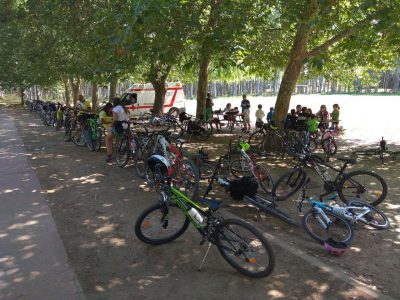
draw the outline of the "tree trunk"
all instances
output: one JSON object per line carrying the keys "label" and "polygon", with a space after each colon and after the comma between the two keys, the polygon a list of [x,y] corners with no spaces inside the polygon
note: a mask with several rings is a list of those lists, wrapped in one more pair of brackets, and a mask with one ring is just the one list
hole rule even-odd
{"label": "tree trunk", "polygon": [[22,107],[24,104],[24,90],[25,92],[24,88],[21,88],[20,91],[21,103],[20,103]]}
{"label": "tree trunk", "polygon": [[392,91],[393,93],[397,93],[399,91],[400,75],[400,67],[398,67],[395,72],[394,77],[393,89]]}
{"label": "tree trunk", "polygon": [[207,87],[208,77],[208,68],[210,60],[210,57],[206,54],[203,53],[206,52],[202,50],[203,54],[200,59],[199,70],[198,80],[197,101],[196,117],[202,120],[205,120],[206,102]]}
{"label": "tree trunk", "polygon": [[309,32],[304,26],[300,26],[296,34],[295,38],[289,59],[289,61],[284,73],[278,94],[277,99],[275,106],[274,119],[275,124],[280,127],[283,127],[289,108],[291,96],[296,86],[297,81],[300,76],[303,66],[306,55],[306,49],[308,38]]}
{"label": "tree trunk", "polygon": [[79,92],[79,88],[80,80],[81,79],[77,78],[75,83],[73,78],[70,78],[71,89],[72,89],[73,100],[74,108],[77,104]]}
{"label": "tree trunk", "polygon": [[64,91],[66,106],[70,107],[70,100],[71,100],[70,96],[70,92],[69,88],[68,79],[65,79],[64,82]]}
{"label": "tree trunk", "polygon": [[109,99],[108,99],[111,104],[113,100],[116,96],[116,92],[118,81],[118,79],[117,78],[113,78],[110,82],[110,88],[109,95]]}
{"label": "tree trunk", "polygon": [[92,104],[92,110],[93,112],[97,112],[98,102],[98,83],[96,82],[92,82],[92,94],[91,98]]}
{"label": "tree trunk", "polygon": [[166,90],[167,92],[166,85],[166,77],[162,76],[160,80],[154,80],[150,82],[152,83],[155,93],[155,99],[154,103],[153,108],[155,114],[162,114],[164,105]]}

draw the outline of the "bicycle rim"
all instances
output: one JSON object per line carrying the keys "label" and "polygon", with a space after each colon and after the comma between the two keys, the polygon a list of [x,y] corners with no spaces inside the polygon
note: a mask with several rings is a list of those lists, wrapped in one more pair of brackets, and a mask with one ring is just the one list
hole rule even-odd
{"label": "bicycle rim", "polygon": [[231,173],[236,177],[238,177],[247,176],[251,174],[251,167],[249,163],[242,158],[239,158],[239,159],[232,161],[231,165],[230,166]]}
{"label": "bicycle rim", "polygon": [[135,233],[139,240],[145,243],[156,245],[164,244],[173,241],[185,232],[190,222],[184,213],[178,207],[173,204],[160,205],[160,203],[156,203],[142,212],[135,223]]}
{"label": "bicycle rim", "polygon": [[[303,222],[303,226],[307,233],[314,239],[322,244],[329,238],[331,238],[338,242],[350,243],[353,237],[353,229],[350,223],[340,216],[327,211],[323,211],[330,220],[332,222],[328,225],[322,216],[318,213],[312,210],[304,215]],[[324,226],[320,223],[322,222]]]}
{"label": "bicycle rim", "polygon": [[347,203],[355,198],[357,198],[371,205],[376,206],[382,202],[385,198],[387,194],[387,185],[383,178],[377,174],[373,172],[360,170],[348,173],[341,181],[338,185],[338,194],[341,200]]}
{"label": "bicycle rim", "polygon": [[296,193],[304,183],[306,179],[306,173],[300,168],[294,168],[283,174],[274,184],[272,191],[273,196],[279,201],[284,200],[290,197]]}
{"label": "bicycle rim", "polygon": [[257,131],[253,133],[249,136],[248,142],[252,148],[257,148],[261,146],[263,142],[264,136],[265,135],[263,131]]}
{"label": "bicycle rim", "polygon": [[128,138],[125,136],[116,141],[114,152],[115,159],[118,166],[122,168],[126,165],[129,159],[129,155]]}
{"label": "bicycle rim", "polygon": [[359,218],[360,223],[361,222],[377,229],[387,229],[390,227],[390,223],[388,219],[384,213],[375,207],[373,206],[358,200],[352,200],[354,201],[350,201],[348,205],[351,207],[357,207],[357,209],[349,209],[355,216],[359,213],[363,212],[364,209],[368,209],[370,211],[366,215]]}
{"label": "bicycle rim", "polygon": [[200,176],[197,168],[194,163],[190,160],[185,160],[182,161],[180,168],[175,170],[173,180],[174,184],[179,190],[193,200],[195,198],[198,192],[199,186]]}
{"label": "bicycle rim", "polygon": [[268,276],[274,270],[275,258],[273,252],[266,238],[256,229],[248,223],[238,219],[226,219],[220,225],[217,230],[216,237],[216,245],[222,256],[231,266],[244,275],[251,277],[259,278]]}

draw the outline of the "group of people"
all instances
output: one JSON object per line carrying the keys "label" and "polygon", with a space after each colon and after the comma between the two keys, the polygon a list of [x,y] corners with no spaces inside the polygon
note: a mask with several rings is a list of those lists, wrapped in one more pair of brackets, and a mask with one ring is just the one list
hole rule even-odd
{"label": "group of people", "polygon": [[339,122],[340,108],[338,104],[334,104],[333,109],[331,113],[328,112],[326,105],[321,105],[319,110],[315,115],[311,109],[297,104],[296,109],[291,110],[286,119],[285,128],[290,129],[301,131],[307,130],[311,133],[315,133],[319,130],[323,132],[329,127],[330,122],[333,129],[338,129]]}

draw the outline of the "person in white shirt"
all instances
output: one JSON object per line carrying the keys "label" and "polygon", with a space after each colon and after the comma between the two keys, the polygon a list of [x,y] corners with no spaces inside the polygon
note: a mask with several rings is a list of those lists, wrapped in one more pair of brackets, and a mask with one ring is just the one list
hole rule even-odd
{"label": "person in white shirt", "polygon": [[129,121],[129,113],[127,109],[121,104],[121,99],[117,97],[113,99],[113,110],[112,108],[113,121],[111,125],[111,127],[108,134],[106,138],[106,145],[107,153],[106,162],[110,162],[112,159],[112,147],[114,138],[117,133],[118,127],[120,127],[122,121]]}

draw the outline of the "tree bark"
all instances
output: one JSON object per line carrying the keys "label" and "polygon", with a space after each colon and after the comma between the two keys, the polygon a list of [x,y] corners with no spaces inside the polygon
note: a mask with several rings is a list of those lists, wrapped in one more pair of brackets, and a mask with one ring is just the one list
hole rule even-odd
{"label": "tree bark", "polygon": [[68,79],[65,79],[64,82],[64,91],[66,106],[70,107],[70,100],[71,100],[70,96],[70,92],[69,88]]}
{"label": "tree bark", "polygon": [[80,80],[78,77],[74,83],[74,78],[70,78],[71,89],[72,89],[73,100],[74,108],[77,104],[79,92],[79,88]]}
{"label": "tree bark", "polygon": [[111,104],[113,100],[116,96],[116,92],[118,81],[118,79],[117,78],[113,78],[110,82],[110,86],[109,99],[108,99]]}
{"label": "tree bark", "polygon": [[300,76],[303,66],[305,57],[307,53],[306,48],[308,40],[309,31],[303,24],[297,31],[289,59],[289,62],[285,70],[279,90],[275,106],[274,119],[275,124],[280,127],[284,126],[290,103],[291,96],[296,86],[297,81]]}
{"label": "tree bark", "polygon": [[92,82],[92,95],[91,99],[92,103],[92,112],[97,112],[98,102],[98,83],[96,82]]}
{"label": "tree bark", "polygon": [[21,103],[20,103],[22,107],[24,104],[24,90],[25,92],[24,88],[21,88],[20,91]]}
{"label": "tree bark", "polygon": [[155,114],[162,114],[165,100],[165,95],[167,90],[166,85],[166,76],[162,76],[159,80],[152,80],[151,82],[153,86],[155,93],[155,99],[154,103],[153,108]]}
{"label": "tree bark", "polygon": [[395,72],[394,78],[393,89],[393,93],[397,93],[399,89],[400,77],[400,67],[398,67]]}
{"label": "tree bark", "polygon": [[202,51],[204,53],[203,54],[200,59],[198,80],[197,101],[196,117],[202,120],[205,120],[206,102],[207,87],[208,77],[208,68],[210,60],[209,56]]}

